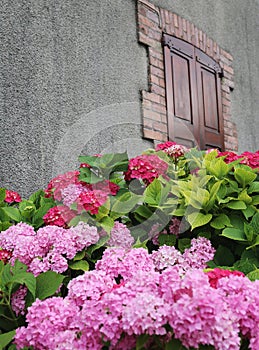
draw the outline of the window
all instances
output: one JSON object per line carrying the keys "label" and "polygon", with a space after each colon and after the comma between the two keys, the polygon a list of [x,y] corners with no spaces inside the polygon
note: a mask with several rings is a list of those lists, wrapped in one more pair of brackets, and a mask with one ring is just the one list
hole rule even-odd
{"label": "window", "polygon": [[191,44],[170,35],[163,34],[163,39],[165,71],[167,112],[168,122],[168,133],[169,139],[187,146],[192,147],[198,145],[201,149],[216,148],[224,151],[224,130],[222,114],[221,93],[221,86],[220,77],[222,72],[219,64],[202,51]]}

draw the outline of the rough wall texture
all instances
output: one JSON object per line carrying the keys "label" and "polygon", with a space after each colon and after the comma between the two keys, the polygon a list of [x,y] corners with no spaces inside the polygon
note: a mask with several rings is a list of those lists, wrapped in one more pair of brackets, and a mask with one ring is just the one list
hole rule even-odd
{"label": "rough wall texture", "polygon": [[[58,172],[75,167],[77,154],[84,151],[92,153],[110,150],[127,148],[133,152],[148,147],[151,143],[141,139],[141,121],[140,90],[147,90],[148,85],[147,58],[146,48],[137,42],[136,14],[136,0],[101,0],[97,1],[83,0],[3,0],[1,4],[0,33],[1,46],[0,55],[0,117],[1,157],[0,186],[7,186],[26,195],[46,184],[51,177]],[[237,125],[240,151],[247,149],[254,150],[259,147],[256,135],[258,128],[258,67],[257,63],[258,51],[258,1],[226,0],[198,0],[194,2],[189,0],[150,0],[156,5],[176,13],[192,22],[234,57],[233,65],[235,73],[235,89],[232,95],[232,115]]]}

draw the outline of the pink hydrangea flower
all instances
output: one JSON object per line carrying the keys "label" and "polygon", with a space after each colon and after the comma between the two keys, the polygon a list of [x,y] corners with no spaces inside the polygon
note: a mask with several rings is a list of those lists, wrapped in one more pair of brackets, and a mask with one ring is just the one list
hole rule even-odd
{"label": "pink hydrangea flower", "polygon": [[17,192],[9,190],[6,190],[6,195],[4,200],[5,202],[10,204],[11,203],[15,203],[13,202],[17,203],[22,201],[21,197]]}
{"label": "pink hydrangea flower", "polygon": [[44,223],[47,225],[53,225],[61,227],[67,228],[70,221],[76,216],[76,212],[70,209],[66,206],[59,205],[49,209],[47,213],[43,216]]}
{"label": "pink hydrangea flower", "polygon": [[218,268],[214,268],[214,269],[207,272],[207,274],[209,278],[209,282],[212,288],[217,288],[219,280],[222,278],[232,276],[230,275],[241,276],[245,276],[244,273],[243,273],[239,271],[234,271],[226,270]]}
{"label": "pink hydrangea flower", "polygon": [[210,240],[204,237],[199,237],[196,239],[192,239],[191,243],[191,247],[185,250],[183,254],[184,259],[192,268],[203,269],[207,267],[206,263],[211,260],[213,260],[216,250],[212,246]]}
{"label": "pink hydrangea flower", "polygon": [[152,154],[148,155],[143,155],[130,159],[128,166],[128,170],[124,173],[126,182],[134,179],[141,179],[148,185],[156,178],[160,175],[165,175],[168,168],[168,164],[156,155]]}
{"label": "pink hydrangea flower", "polygon": [[12,294],[11,299],[11,303],[12,309],[16,315],[16,316],[23,315],[25,314],[26,304],[25,298],[27,294],[27,288],[24,286],[20,286],[18,290]]}
{"label": "pink hydrangea flower", "polygon": [[127,226],[122,223],[115,221],[114,226],[111,231],[110,234],[110,238],[107,243],[108,248],[109,247],[114,247],[129,248],[133,245],[134,241],[134,239],[131,234],[130,231],[127,227]]}
{"label": "pink hydrangea flower", "polygon": [[0,247],[0,261],[3,261],[4,264],[8,263],[10,259],[12,256],[12,252],[5,249],[1,249]]}

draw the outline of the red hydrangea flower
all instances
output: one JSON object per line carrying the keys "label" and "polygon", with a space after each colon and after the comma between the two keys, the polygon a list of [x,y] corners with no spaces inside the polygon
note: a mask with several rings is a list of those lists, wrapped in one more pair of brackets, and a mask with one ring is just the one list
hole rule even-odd
{"label": "red hydrangea flower", "polygon": [[61,201],[62,199],[62,190],[66,188],[68,185],[73,184],[79,184],[80,182],[78,178],[78,177],[80,173],[79,171],[72,171],[65,173],[66,174],[59,175],[51,180],[49,183],[45,192],[46,197],[50,197],[53,196],[55,200]]}
{"label": "red hydrangea flower", "polygon": [[157,145],[155,149],[156,151],[163,150],[164,150],[171,147],[172,146],[177,145],[177,143],[176,142],[168,141],[164,143],[162,143]]}
{"label": "red hydrangea flower", "polygon": [[12,252],[9,251],[5,249],[0,249],[0,261],[3,261],[5,265],[7,262],[8,264],[8,262],[12,256]]}
{"label": "red hydrangea flower", "polygon": [[78,205],[78,210],[79,212],[85,209],[86,211],[90,211],[91,214],[97,214],[100,206],[101,206],[106,202],[108,195],[108,194],[100,190],[92,190],[94,191],[90,191],[82,192],[79,197],[77,201]]}
{"label": "red hydrangea flower", "polygon": [[184,155],[188,150],[189,149],[182,145],[180,145],[174,142],[169,141],[162,144],[158,144],[156,148],[156,151],[162,150],[169,156],[175,159],[176,159]]}
{"label": "red hydrangea flower", "polygon": [[4,201],[8,203],[12,203],[15,202],[17,203],[22,201],[22,200],[20,196],[17,192],[9,190],[6,190],[6,196]]}
{"label": "red hydrangea flower", "polygon": [[234,271],[226,270],[218,268],[216,268],[208,272],[207,273],[207,274],[209,278],[209,282],[211,286],[212,287],[216,289],[217,288],[218,280],[224,277],[228,277],[231,275],[241,276],[245,276],[245,274],[239,271]]}
{"label": "red hydrangea flower", "polygon": [[156,178],[160,175],[164,175],[168,168],[168,164],[156,155],[142,155],[135,158],[130,159],[128,166],[128,170],[124,173],[126,182],[134,179],[141,179],[147,184],[149,184]]}
{"label": "red hydrangea flower", "polygon": [[248,152],[244,152],[239,156],[243,158],[245,158],[240,162],[243,164],[245,164],[249,166],[253,169],[259,168],[259,151],[254,152],[256,153]]}
{"label": "red hydrangea flower", "polygon": [[224,162],[229,163],[241,158],[239,155],[234,152],[228,151],[224,151],[226,152],[218,152],[218,157],[222,157],[225,156]]}
{"label": "red hydrangea flower", "polygon": [[76,213],[67,207],[65,206],[56,206],[54,207],[49,209],[47,213],[43,216],[44,223],[47,225],[53,225],[61,227],[66,228],[68,227],[68,223],[76,216]]}

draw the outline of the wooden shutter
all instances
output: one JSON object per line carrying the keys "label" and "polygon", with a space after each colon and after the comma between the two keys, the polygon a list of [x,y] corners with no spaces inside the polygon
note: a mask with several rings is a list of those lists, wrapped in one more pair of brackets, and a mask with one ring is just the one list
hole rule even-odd
{"label": "wooden shutter", "polygon": [[200,146],[202,149],[215,148],[224,149],[224,135],[222,113],[220,78],[221,69],[219,65],[213,60],[201,51],[195,48],[196,60],[197,89],[198,97],[200,128]]}
{"label": "wooden shutter", "polygon": [[167,105],[168,121],[169,139],[185,145],[189,147],[192,147],[196,145],[197,138],[199,138],[198,123],[199,125],[198,116],[197,91],[196,87],[195,58],[194,47],[191,45],[183,41],[165,34],[163,38],[164,51],[165,69],[166,87]]}
{"label": "wooden shutter", "polygon": [[219,74],[221,71],[220,66],[208,56],[192,45],[174,37],[164,34],[163,39],[165,70],[167,107],[168,121],[169,139],[189,147],[193,147],[198,145],[201,149],[214,148],[224,149],[224,141],[222,117],[222,108],[220,96],[220,83]]}

